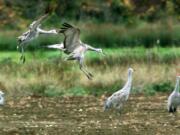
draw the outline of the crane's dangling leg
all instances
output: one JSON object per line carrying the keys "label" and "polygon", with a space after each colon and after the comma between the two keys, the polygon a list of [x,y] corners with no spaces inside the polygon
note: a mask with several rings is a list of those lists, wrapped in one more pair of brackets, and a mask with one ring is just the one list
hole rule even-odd
{"label": "crane's dangling leg", "polygon": [[172,106],[170,106],[169,109],[169,113],[173,113],[176,112],[176,107]]}
{"label": "crane's dangling leg", "polygon": [[80,70],[84,72],[84,73],[90,81],[91,79],[92,81],[92,77],[91,74],[87,73],[83,67],[81,65]]}
{"label": "crane's dangling leg", "polygon": [[88,77],[88,79],[92,80],[93,75],[87,71],[84,67],[83,63],[83,59],[79,59],[80,70]]}
{"label": "crane's dangling leg", "polygon": [[25,63],[25,59],[24,50],[23,46],[21,46],[21,54],[20,61],[22,61],[22,63]]}
{"label": "crane's dangling leg", "polygon": [[65,56],[64,61],[71,60],[75,60],[74,55],[72,52],[71,54],[69,54],[66,58]]}
{"label": "crane's dangling leg", "polygon": [[[89,76],[93,77],[93,75],[85,68],[84,69],[89,75]],[[83,60],[82,58],[82,63],[83,67],[85,67],[84,64],[83,65]]]}

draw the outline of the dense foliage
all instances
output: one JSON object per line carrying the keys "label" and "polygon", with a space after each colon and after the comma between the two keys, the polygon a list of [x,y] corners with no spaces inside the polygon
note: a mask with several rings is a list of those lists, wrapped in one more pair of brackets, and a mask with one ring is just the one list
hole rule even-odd
{"label": "dense foliage", "polygon": [[139,19],[144,20],[149,22],[153,22],[158,20],[169,16],[174,17],[178,19],[180,12],[180,4],[179,0],[150,0],[152,1],[146,0],[102,0],[77,0],[79,1],[71,0],[33,0],[29,1],[21,0],[0,0],[0,19],[3,23],[2,24],[10,25],[16,27],[17,23],[22,19],[33,19],[45,13],[45,12],[49,12],[54,14],[58,17],[62,19],[79,20],[95,20],[99,22],[111,22],[115,23],[119,22],[128,23],[134,23],[134,20]]}

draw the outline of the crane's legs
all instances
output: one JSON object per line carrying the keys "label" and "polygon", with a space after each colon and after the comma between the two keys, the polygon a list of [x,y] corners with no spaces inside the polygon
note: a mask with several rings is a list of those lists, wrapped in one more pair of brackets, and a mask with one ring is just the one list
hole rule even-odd
{"label": "crane's legs", "polygon": [[87,77],[89,80],[92,80],[93,76],[90,72],[87,71],[87,69],[85,69],[85,67],[83,63],[83,58],[81,57],[76,58],[78,57],[74,57],[74,54],[72,53],[69,55],[67,55],[69,56],[64,59],[67,60],[78,60],[80,69]]}
{"label": "crane's legs", "polygon": [[92,81],[93,75],[84,68],[83,61],[81,58],[79,61],[80,69],[87,77],[90,81],[91,79]]}
{"label": "crane's legs", "polygon": [[92,80],[93,76],[91,73],[87,72],[85,68],[82,66],[80,66],[80,70],[86,75],[89,80]]}
{"label": "crane's legs", "polygon": [[122,111],[123,105],[121,104],[116,107],[118,111],[118,114],[121,115],[122,113]]}
{"label": "crane's legs", "polygon": [[22,61],[22,63],[25,63],[25,57],[24,53],[24,49],[21,45],[21,54],[20,61]]}
{"label": "crane's legs", "polygon": [[173,106],[170,106],[169,111],[169,113],[173,113],[176,112],[177,108]]}
{"label": "crane's legs", "polygon": [[74,58],[72,53],[70,54],[66,57],[65,56],[64,61],[71,60],[75,60],[75,58]]}

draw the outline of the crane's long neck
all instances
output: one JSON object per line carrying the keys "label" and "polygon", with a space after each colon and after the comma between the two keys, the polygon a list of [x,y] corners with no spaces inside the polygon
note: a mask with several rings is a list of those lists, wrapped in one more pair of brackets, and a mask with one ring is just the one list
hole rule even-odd
{"label": "crane's long neck", "polygon": [[55,29],[51,30],[44,30],[38,27],[37,30],[39,33],[44,34],[57,34],[56,30]]}
{"label": "crane's long neck", "polygon": [[128,79],[124,87],[127,91],[128,93],[130,91],[132,83],[132,72],[128,72]]}
{"label": "crane's long neck", "polygon": [[177,92],[179,92],[179,81],[180,79],[177,77],[176,81],[175,90]]}

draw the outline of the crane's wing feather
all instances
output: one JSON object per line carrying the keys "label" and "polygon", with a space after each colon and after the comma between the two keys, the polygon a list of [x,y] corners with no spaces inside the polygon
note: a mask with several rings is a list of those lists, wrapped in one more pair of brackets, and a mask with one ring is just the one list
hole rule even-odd
{"label": "crane's wing feather", "polygon": [[126,101],[126,93],[125,93],[122,91],[118,92],[120,93],[115,93],[114,98],[115,96],[115,98],[118,102],[122,102]]}
{"label": "crane's wing feather", "polygon": [[168,98],[168,101],[167,106],[169,111],[170,106],[173,106],[171,105],[176,106],[180,105],[180,94],[173,91]]}
{"label": "crane's wing feather", "polygon": [[65,37],[64,42],[64,47],[68,53],[70,53],[74,51],[74,49],[78,47],[80,42],[79,41],[80,29],[76,28],[71,25],[67,23],[64,23],[62,29],[61,27],[60,33],[63,33]]}
{"label": "crane's wing feather", "polygon": [[126,93],[123,92],[125,91],[119,91],[115,92],[110,98],[109,97],[110,103],[111,101],[114,106],[115,107],[119,106],[119,105],[124,103],[127,99],[127,97]]}
{"label": "crane's wing feather", "polygon": [[63,43],[59,43],[61,44],[56,44],[45,46],[48,48],[50,48],[62,50],[64,47]]}
{"label": "crane's wing feather", "polygon": [[180,105],[180,94],[179,93],[175,93],[172,98],[172,102],[176,105]]}
{"label": "crane's wing feather", "polygon": [[32,31],[36,29],[42,22],[43,21],[47,18],[49,14],[46,14],[42,16],[38,19],[34,21],[29,25],[32,26],[31,29]]}

